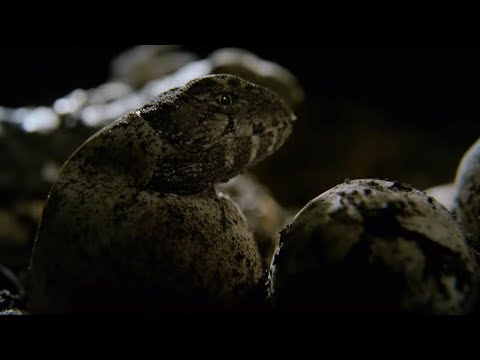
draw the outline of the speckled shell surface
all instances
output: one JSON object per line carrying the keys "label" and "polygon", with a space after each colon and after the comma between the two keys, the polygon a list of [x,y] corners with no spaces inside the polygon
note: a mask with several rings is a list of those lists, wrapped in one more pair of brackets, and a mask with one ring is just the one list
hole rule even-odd
{"label": "speckled shell surface", "polygon": [[434,199],[407,185],[396,182],[369,179],[344,182],[311,201],[284,230],[272,262],[269,275],[269,300],[279,311],[317,313],[390,313],[461,314],[470,311],[475,293],[476,277],[473,257],[459,226],[448,211]]}
{"label": "speckled shell surface", "polygon": [[35,242],[29,270],[29,311],[33,313],[135,312],[160,313],[237,312],[253,304],[258,297],[258,286],[262,272],[261,259],[248,223],[238,206],[227,196],[216,194],[214,185],[237,175],[275,152],[289,136],[296,117],[281,99],[273,92],[235,76],[223,74],[194,79],[182,88],[171,89],[137,110],[126,114],[94,135],[75,151],[62,168],[45,206]]}
{"label": "speckled shell surface", "polygon": [[132,311],[144,312],[185,311],[199,311],[235,307],[257,282],[261,275],[261,262],[247,223],[235,204],[226,197],[181,196],[126,190],[116,194],[99,193],[93,198],[91,194],[80,210],[75,204],[82,203],[88,194],[88,190],[71,195],[67,198],[53,194],[46,207],[32,261],[30,273],[30,308],[33,313],[55,313],[85,311],[114,311],[118,302],[120,310],[127,299],[137,306]]}

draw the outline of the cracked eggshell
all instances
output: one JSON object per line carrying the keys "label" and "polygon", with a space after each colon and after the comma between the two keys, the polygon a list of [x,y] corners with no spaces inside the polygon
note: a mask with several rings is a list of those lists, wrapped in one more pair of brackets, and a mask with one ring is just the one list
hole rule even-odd
{"label": "cracked eggshell", "polygon": [[308,313],[390,313],[461,314],[469,311],[472,305],[476,278],[474,260],[460,228],[449,212],[433,198],[407,185],[396,182],[369,179],[346,182],[331,189],[310,202],[283,231],[270,268],[268,280],[268,300],[279,312]]}
{"label": "cracked eggshell", "polygon": [[217,185],[217,190],[230,196],[239,207],[241,211],[245,216],[253,233],[262,261],[263,270],[268,270],[277,245],[280,231],[291,219],[298,210],[294,212],[287,210],[280,205],[266,186],[261,184],[252,174],[242,174],[232,179],[226,183]]}
{"label": "cracked eggshell", "polygon": [[126,192],[115,195],[107,193],[88,197],[90,201],[82,207],[77,206],[81,199],[72,194],[70,198],[55,198],[48,203],[38,235],[43,239],[64,239],[58,242],[37,242],[33,252],[29,275],[29,312],[36,314],[77,313],[110,313],[187,314],[229,312],[248,307],[262,274],[260,257],[247,223],[236,204],[226,196],[210,197],[197,195],[185,196],[145,192]]}

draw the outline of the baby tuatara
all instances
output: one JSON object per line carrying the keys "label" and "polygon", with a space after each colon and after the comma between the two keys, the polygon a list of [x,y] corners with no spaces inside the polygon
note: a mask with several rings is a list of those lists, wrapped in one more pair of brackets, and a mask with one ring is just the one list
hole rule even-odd
{"label": "baby tuatara", "polygon": [[272,91],[231,75],[214,75],[197,79],[180,88],[170,90],[136,111],[129,112],[88,139],[63,166],[58,180],[50,192],[39,227],[31,260],[28,285],[30,313],[101,312],[193,312],[234,310],[244,305],[261,276],[261,261],[247,222],[235,203],[227,197],[215,194],[214,185],[228,180],[276,151],[290,134],[295,116],[287,105]]}

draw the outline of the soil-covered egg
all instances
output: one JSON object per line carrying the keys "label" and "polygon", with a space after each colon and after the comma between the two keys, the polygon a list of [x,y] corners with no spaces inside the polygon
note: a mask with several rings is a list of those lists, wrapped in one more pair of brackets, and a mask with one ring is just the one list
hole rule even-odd
{"label": "soil-covered egg", "polygon": [[266,186],[262,184],[251,174],[244,174],[236,177],[226,183],[216,186],[217,190],[230,196],[239,207],[247,219],[255,238],[262,261],[264,269],[268,270],[274,252],[278,242],[279,234],[283,227],[292,219],[295,212],[286,209],[281,206]]}
{"label": "soil-covered egg", "polygon": [[458,224],[447,210],[434,199],[408,185],[397,182],[369,179],[345,182],[331,189],[313,200],[301,210],[283,232],[271,265],[268,282],[268,301],[280,312],[294,313],[427,314],[461,314],[470,312],[475,297],[476,269],[471,251]]}
{"label": "soil-covered egg", "polygon": [[215,192],[214,186],[235,176],[274,153],[290,135],[295,117],[280,97],[271,91],[232,75],[218,75],[196,79],[182,88],[172,89],[136,111],[128,113],[93,136],[77,149],[63,166],[46,202],[32,253],[28,277],[29,313],[111,312],[184,313],[237,311],[254,297],[262,274],[261,260],[247,220],[233,201]]}
{"label": "soil-covered egg", "polygon": [[458,167],[455,182],[455,189],[453,211],[468,237],[471,239],[473,245],[477,252],[480,250],[480,138],[470,148],[463,157]]}
{"label": "soil-covered egg", "polygon": [[[187,313],[235,311],[250,301],[250,293],[256,286],[261,276],[261,263],[255,243],[246,221],[234,202],[225,197],[179,196],[171,194],[119,194],[118,204],[114,210],[107,203],[116,199],[104,197],[100,202],[93,202],[80,213],[74,202],[68,205],[64,203],[56,218],[43,219],[43,223],[49,225],[47,234],[43,225],[39,232],[52,238],[64,238],[69,240],[53,244],[49,242],[39,242],[35,248],[29,279],[29,309],[33,314],[70,313],[119,313],[131,311],[137,313]],[[87,214],[91,212],[96,214],[97,224]],[[72,241],[81,236],[83,241]],[[51,203],[46,206],[58,206]]]}

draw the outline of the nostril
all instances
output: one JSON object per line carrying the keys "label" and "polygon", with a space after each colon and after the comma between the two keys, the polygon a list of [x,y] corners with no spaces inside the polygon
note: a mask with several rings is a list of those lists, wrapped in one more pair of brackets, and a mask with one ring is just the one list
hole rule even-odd
{"label": "nostril", "polygon": [[253,134],[256,135],[260,134],[264,132],[265,132],[266,128],[265,128],[264,124],[260,123],[256,123],[254,124],[253,125]]}

